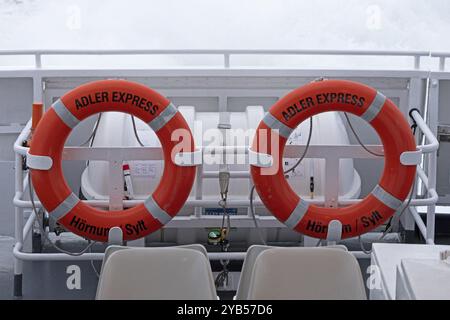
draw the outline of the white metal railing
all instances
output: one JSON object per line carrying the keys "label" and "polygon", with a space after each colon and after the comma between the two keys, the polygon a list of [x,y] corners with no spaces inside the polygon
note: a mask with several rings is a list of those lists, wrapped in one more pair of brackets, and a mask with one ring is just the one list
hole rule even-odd
{"label": "white metal railing", "polygon": [[81,56],[85,55],[94,56],[133,55],[183,55],[187,56],[200,55],[216,55],[222,57],[224,68],[231,68],[231,56],[248,55],[260,56],[263,55],[294,55],[298,56],[313,55],[348,56],[364,56],[409,57],[413,58],[414,69],[420,69],[421,61],[421,57],[426,57],[431,55],[431,51],[410,51],[368,50],[322,50],[306,49],[298,50],[294,49],[288,50],[270,49],[250,49],[246,50],[238,49],[233,50],[231,49],[201,49],[197,50],[193,49],[162,50],[154,49],[122,49],[120,50],[0,50],[0,56],[30,56],[34,57],[34,68],[39,69],[43,68],[42,59],[45,56],[63,56],[76,55]]}
{"label": "white metal railing", "polygon": [[[439,57],[441,70],[445,69],[445,60],[450,54],[432,53],[428,51],[360,51],[338,50],[12,50],[10,51],[0,51],[0,56],[28,55],[34,57],[34,66],[30,73],[33,78],[33,96],[36,102],[42,100],[42,75],[45,68],[42,63],[42,57],[56,55],[217,55],[223,58],[223,69],[232,68],[231,57],[241,55],[320,55],[365,56],[396,56],[411,57],[414,61],[414,71],[421,68],[421,58],[428,56]],[[22,170],[22,161],[28,149],[22,146],[22,142],[28,138],[31,123],[29,122],[20,133],[14,145],[15,157],[15,194],[14,198],[15,218],[14,275],[22,275],[23,260],[102,260],[104,253],[88,253],[75,257],[60,253],[29,253],[24,250],[24,242],[30,234],[36,217],[33,212],[24,222],[24,210],[31,210],[31,203],[24,195],[28,187],[27,172]],[[419,113],[412,112],[412,116],[417,123],[418,127],[427,139],[427,143],[419,146],[426,159],[426,167],[418,167],[416,180],[420,180],[427,192],[424,198],[413,199],[410,204],[410,212],[426,242],[432,244],[434,240],[434,225],[435,217],[434,208],[438,198],[436,190],[437,140],[428,126]],[[93,160],[120,161],[132,159],[151,160],[162,159],[161,149],[155,148],[127,148],[125,153],[123,148],[98,148],[66,147],[63,160]],[[201,208],[217,206],[217,200],[202,199],[201,182],[204,178],[217,178],[218,172],[204,171],[201,165],[197,171],[197,180],[201,185],[193,190],[197,193],[185,203],[185,208],[195,208],[194,213],[188,216],[177,216],[165,227],[170,228],[193,228],[216,227],[219,222],[217,217],[201,215]],[[345,146],[310,146],[307,158],[322,158],[331,163],[326,171],[338,171],[336,159],[347,158],[375,158],[357,145],[347,145]],[[330,203],[334,197],[337,205],[349,205],[362,200],[358,199],[344,199],[338,197],[337,175],[333,175],[333,179],[325,178],[333,186],[327,189],[325,200],[310,200],[311,203],[319,204]],[[261,228],[280,228],[285,226],[272,216],[257,215],[257,220]],[[254,227],[253,219],[249,215],[232,216],[233,224],[249,228]],[[210,259],[244,259],[244,253],[209,253]],[[285,157],[295,158],[304,151],[304,147],[287,145],[285,151]],[[227,204],[234,207],[248,207],[249,200],[229,199]],[[111,207],[109,200],[85,200],[88,204],[98,207]],[[142,203],[142,200],[124,200],[120,197],[118,206],[129,207]],[[417,206],[427,206],[426,225],[415,208]],[[242,153],[247,152],[247,147],[235,147],[227,152]],[[230,177],[249,177],[249,172],[233,172]],[[353,252],[357,257],[368,258],[363,252]],[[367,146],[374,151],[381,151],[381,146]],[[254,204],[258,207],[264,206],[260,200],[255,200]],[[116,176],[123,173],[113,169],[111,173]],[[105,151],[109,152],[113,157],[105,159]],[[107,74],[110,76],[119,75],[113,71]],[[219,152],[225,149],[220,147],[215,147]],[[36,200],[36,206],[41,207],[40,202]],[[213,152],[205,148],[204,153]],[[8,72],[8,77],[14,75]],[[117,201],[116,197],[110,201]]]}
{"label": "white metal railing", "polygon": [[[16,172],[15,181],[16,190],[13,202],[16,207],[16,242],[14,254],[17,259],[24,260],[55,260],[66,260],[71,258],[64,254],[53,253],[44,255],[24,252],[22,250],[24,240],[31,231],[35,215],[31,214],[24,226],[23,219],[23,210],[32,208],[31,201],[23,198],[24,194],[28,187],[27,171],[21,170],[24,157],[29,149],[22,146],[22,141],[26,140],[30,132],[30,121],[14,143]],[[141,160],[162,160],[161,148],[101,148],[65,147],[64,160],[86,160],[91,159],[108,161],[110,163],[137,158]],[[427,197],[422,199],[413,199],[410,204],[411,213],[427,243],[434,243],[434,206],[438,199],[435,187],[436,180],[435,171],[426,173],[426,170],[418,166],[417,176],[422,182],[427,191]],[[327,161],[332,158],[374,158],[376,157],[364,151],[362,147],[357,145],[331,146],[310,146],[307,158],[323,158]],[[186,216],[176,216],[167,224],[165,228],[196,228],[215,227],[220,221],[221,217],[207,216],[197,213]],[[428,143],[417,147],[425,156],[429,157],[428,162],[436,162],[436,155],[439,143],[417,111],[413,111],[411,115],[417,123],[418,127],[426,136]],[[201,194],[196,194],[194,199],[188,199],[185,205],[186,208],[217,206],[218,200],[203,200]],[[262,228],[284,227],[272,216],[263,216],[257,215],[256,218]],[[237,215],[232,217],[233,224],[238,227],[254,227],[253,221],[249,215]],[[295,158],[304,150],[304,146],[295,146],[287,145],[285,154],[285,158]],[[226,201],[230,207],[248,207],[250,201],[230,199]],[[426,226],[414,208],[416,206],[428,206]],[[110,205],[108,200],[82,200],[87,204],[99,207],[106,207]],[[100,259],[103,254],[93,254],[87,253],[75,259],[79,260]],[[362,200],[360,199],[339,199],[335,193],[339,205],[349,205]],[[143,202],[143,200],[122,200],[122,206],[127,207],[133,206]],[[201,165],[197,171],[201,173],[200,177],[215,177],[217,172],[204,173]],[[327,202],[327,197],[323,200],[304,200],[323,205]],[[246,151],[246,147],[235,147],[233,153]],[[374,151],[380,151],[382,146],[367,146]],[[326,175],[327,184],[338,185],[337,181],[330,181]],[[330,169],[338,172],[338,162],[332,161],[336,165]],[[263,206],[262,201],[256,200],[255,206]],[[122,176],[122,172],[113,171],[111,174]],[[41,206],[40,201],[35,202],[37,208]],[[218,152],[222,147],[213,147]],[[202,179],[197,179],[197,183],[202,183]],[[229,258],[226,253],[221,258]],[[247,176],[243,172],[238,175]],[[119,190],[124,186],[117,186]],[[339,190],[335,188],[330,190]]]}
{"label": "white metal railing", "polygon": [[439,58],[439,71],[444,71],[446,66],[446,59],[450,57],[450,52],[431,52],[429,56]]}

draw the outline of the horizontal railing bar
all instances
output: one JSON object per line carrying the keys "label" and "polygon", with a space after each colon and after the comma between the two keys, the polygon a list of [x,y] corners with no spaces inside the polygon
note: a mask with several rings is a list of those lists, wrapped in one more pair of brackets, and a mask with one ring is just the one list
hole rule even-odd
{"label": "horizontal railing bar", "polygon": [[450,52],[431,52],[430,55],[432,57],[450,57]]}
{"label": "horizontal railing bar", "polygon": [[369,55],[376,56],[408,56],[412,57],[419,56],[430,56],[429,51],[381,50],[337,50],[315,49],[287,49],[283,50],[277,49],[142,49],[96,50],[89,49],[81,50],[50,49],[46,50],[0,50],[0,55],[89,55],[156,55],[160,54],[177,55],[203,55],[207,54],[216,55],[308,55],[312,54],[317,55],[361,55],[365,56]]}
{"label": "horizontal railing bar", "polygon": [[[185,203],[183,207],[186,208],[196,208],[194,207],[213,208],[218,207],[219,199],[208,200],[206,199],[195,199],[189,198]],[[438,199],[438,196],[435,189],[429,189],[430,197],[421,199],[412,199],[409,206],[418,206],[431,205],[436,203]],[[13,204],[17,207],[24,208],[31,208],[32,206],[31,201],[22,199],[23,193],[17,192],[13,200]],[[98,208],[108,208],[109,204],[109,199],[96,199],[94,200],[81,200],[85,203]],[[249,200],[245,199],[234,200],[230,198],[227,202],[228,207],[240,207],[244,208],[249,206]],[[347,199],[339,196],[338,201],[338,205],[345,206],[355,204],[363,200],[364,199]],[[144,203],[145,199],[135,199],[133,200],[123,200],[123,207],[128,208]],[[326,204],[324,200],[304,198],[305,201],[311,204],[322,205]],[[252,204],[256,207],[265,207],[261,200],[255,199]],[[41,201],[35,200],[35,206],[38,208],[42,207]],[[403,202],[406,203],[407,199]]]}
{"label": "horizontal railing bar", "polygon": [[[163,160],[162,147],[71,147],[64,147],[63,156],[63,160],[158,160]],[[332,148],[334,155],[343,158],[349,157],[362,159],[381,158],[371,154],[366,151],[359,145],[310,145],[308,151],[306,158],[326,158],[330,151],[323,148]],[[220,146],[205,147],[203,154],[208,156],[218,153],[231,155],[248,154],[248,147],[244,146],[228,146],[224,147]],[[285,149],[284,158],[296,158],[303,153],[305,146],[295,145],[286,145]],[[382,145],[368,145],[365,147],[374,152],[383,152]]]}
{"label": "horizontal railing bar", "polygon": [[[73,256],[62,253],[34,253],[22,252],[22,243],[16,243],[14,247],[13,252],[14,256],[18,259],[26,261],[68,261],[103,260],[104,253],[85,253],[79,256]],[[246,256],[247,252],[208,252],[207,254],[209,260],[244,260]],[[348,251],[352,254],[357,258],[369,259],[370,255],[366,254],[361,251]]]}

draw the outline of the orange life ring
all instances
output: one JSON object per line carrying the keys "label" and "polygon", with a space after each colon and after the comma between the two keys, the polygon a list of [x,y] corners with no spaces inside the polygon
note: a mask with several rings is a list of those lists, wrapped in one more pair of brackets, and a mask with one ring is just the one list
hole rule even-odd
{"label": "orange life ring", "polygon": [[[110,228],[118,226],[122,229],[124,241],[138,239],[159,229],[176,215],[186,201],[193,184],[196,170],[194,166],[180,166],[175,163],[171,153],[179,141],[173,141],[172,134],[177,129],[187,130],[190,141],[184,141],[184,152],[192,152],[195,148],[191,132],[185,120],[174,105],[165,97],[145,86],[137,83],[121,80],[101,80],[82,85],[67,93],[55,102],[40,121],[34,133],[29,155],[33,163],[40,159],[48,163],[47,167],[41,165],[32,169],[32,183],[41,202],[49,213],[49,217],[55,219],[68,230],[86,238],[99,241],[107,241]],[[94,114],[108,111],[117,111],[134,115],[151,126],[161,142],[165,163],[162,177],[153,194],[149,196],[143,204],[125,210],[109,213],[92,207],[83,202],[70,190],[63,176],[61,161],[64,144],[71,130],[81,121]]]}
{"label": "orange life ring", "polygon": [[[403,152],[416,152],[416,144],[407,121],[392,101],[373,88],[356,82],[337,80],[325,80],[310,83],[291,92],[274,104],[258,126],[250,152],[271,156],[274,174],[268,174],[261,165],[251,165],[251,174],[257,191],[268,210],[287,226],[299,232],[312,237],[326,239],[328,234],[330,223],[338,221],[341,239],[357,236],[369,231],[386,221],[401,205],[407,196],[413,184],[416,168],[413,164],[403,165],[400,159]],[[285,144],[291,132],[303,121],[314,115],[329,111],[337,111],[348,112],[359,116],[369,122],[379,135],[384,149],[384,170],[380,181],[371,193],[359,203],[345,207],[336,208],[322,207],[311,204],[300,198],[289,185],[283,173],[282,161]],[[274,138],[279,140],[279,150],[271,150],[270,140]],[[267,138],[261,138],[267,131]]]}

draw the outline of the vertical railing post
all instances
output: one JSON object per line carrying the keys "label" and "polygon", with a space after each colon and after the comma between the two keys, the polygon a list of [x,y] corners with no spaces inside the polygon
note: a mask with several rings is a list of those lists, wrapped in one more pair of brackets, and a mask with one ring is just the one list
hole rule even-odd
{"label": "vertical railing post", "polygon": [[420,65],[421,57],[419,55],[415,55],[414,58],[414,69],[418,70],[419,68],[420,70]]}
{"label": "vertical railing post", "polygon": [[109,163],[109,211],[116,211],[123,210],[123,194],[124,190],[123,169],[122,167],[124,162],[116,159],[112,159]]}
{"label": "vertical railing post", "polygon": [[445,66],[446,58],[445,56],[441,56],[439,59],[439,71],[443,71],[445,70]]}
{"label": "vertical railing post", "polygon": [[325,207],[331,207],[335,208],[338,206],[339,186],[339,168],[340,160],[339,156],[333,155],[328,155],[325,160],[325,190],[324,194],[325,198]]}
{"label": "vertical railing post", "polygon": [[[428,115],[426,120],[430,129],[434,136],[437,136],[437,132],[439,97],[439,81],[436,79],[430,79],[430,88],[428,108]],[[436,181],[437,159],[437,151],[433,151],[429,156],[427,165],[428,183],[428,190],[432,189],[436,189]],[[430,240],[434,241],[435,235],[435,205],[429,205],[427,208],[427,223],[426,225],[427,237],[426,241]],[[430,194],[428,191],[428,197]]]}
{"label": "vertical railing post", "polygon": [[[23,265],[23,261],[14,256],[14,276],[13,293],[14,297],[22,297],[22,287]],[[23,247],[23,222],[24,218],[23,213],[23,209],[15,205],[15,245],[19,244],[20,247]],[[22,156],[16,152],[15,157],[15,194],[21,193],[24,191],[22,163]]]}
{"label": "vertical railing post", "polygon": [[41,69],[42,65],[42,61],[41,54],[40,52],[36,52],[35,55],[35,68],[37,69]]}
{"label": "vertical railing post", "polygon": [[227,69],[231,68],[230,67],[230,53],[226,52],[224,54],[224,67]]}

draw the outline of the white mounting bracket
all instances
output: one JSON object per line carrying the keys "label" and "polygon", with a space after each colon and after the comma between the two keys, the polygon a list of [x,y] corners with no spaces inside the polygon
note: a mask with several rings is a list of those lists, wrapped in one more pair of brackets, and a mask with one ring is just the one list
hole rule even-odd
{"label": "white mounting bracket", "polygon": [[178,166],[197,166],[202,164],[203,162],[203,154],[202,149],[198,149],[192,152],[182,152],[175,154],[174,161],[174,163]]}
{"label": "white mounting bracket", "polygon": [[123,244],[123,233],[121,228],[119,227],[114,227],[110,229],[108,233],[108,245],[118,245],[122,246]]}
{"label": "white mounting bracket", "polygon": [[264,168],[268,168],[272,166],[274,161],[272,156],[268,154],[260,153],[254,151],[249,148],[248,150],[249,160],[249,164],[255,166]]}
{"label": "white mounting bracket", "polygon": [[46,156],[34,155],[30,154],[28,149],[26,159],[26,164],[29,168],[33,169],[42,170],[48,170],[52,167],[53,163],[53,161],[51,157]]}
{"label": "white mounting bracket", "polygon": [[329,222],[328,227],[327,235],[326,240],[329,241],[340,241],[342,236],[342,223],[338,220],[333,220]]}
{"label": "white mounting bracket", "polygon": [[421,161],[422,157],[422,150],[418,149],[415,151],[407,151],[403,152],[400,156],[400,162],[401,164],[410,166],[414,165],[419,165]]}

